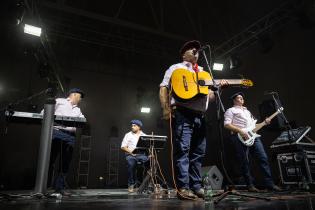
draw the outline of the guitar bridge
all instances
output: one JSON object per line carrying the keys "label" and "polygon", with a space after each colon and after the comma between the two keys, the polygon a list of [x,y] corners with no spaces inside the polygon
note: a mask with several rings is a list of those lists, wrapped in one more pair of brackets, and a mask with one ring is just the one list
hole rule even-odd
{"label": "guitar bridge", "polygon": [[188,86],[187,81],[185,76],[183,76],[183,83],[185,91],[188,91]]}

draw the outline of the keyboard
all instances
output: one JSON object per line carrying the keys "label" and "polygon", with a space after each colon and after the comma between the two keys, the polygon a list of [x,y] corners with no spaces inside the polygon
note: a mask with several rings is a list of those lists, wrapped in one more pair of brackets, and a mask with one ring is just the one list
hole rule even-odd
{"label": "keyboard", "polygon": [[[43,119],[43,115],[39,113],[21,112],[16,111],[10,112],[12,111],[6,111],[5,113],[6,119],[7,121],[12,122],[28,123],[32,123],[36,124],[37,123],[41,123],[42,119]],[[57,124],[61,125],[74,127],[78,127],[86,123],[87,122],[86,118],[80,117],[75,117],[65,116],[55,115],[54,122]]]}
{"label": "keyboard", "polygon": [[298,142],[310,131],[311,127],[309,126],[302,126],[304,127],[295,128],[297,129],[292,129],[288,131],[283,131],[280,135],[280,136],[275,139],[272,143],[273,144],[280,144],[285,143],[290,141],[291,142]]}

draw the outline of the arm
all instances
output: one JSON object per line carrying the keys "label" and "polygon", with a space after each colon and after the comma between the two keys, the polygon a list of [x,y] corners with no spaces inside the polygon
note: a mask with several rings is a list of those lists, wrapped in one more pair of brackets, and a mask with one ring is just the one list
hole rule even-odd
{"label": "arm", "polygon": [[122,150],[127,153],[134,156],[134,155],[131,150],[128,149],[128,147],[121,147],[121,151]]}
{"label": "arm", "polygon": [[[213,92],[210,88],[209,90],[208,97],[209,98],[209,102],[210,102],[214,101],[215,97],[214,90]],[[219,84],[220,87],[223,88],[229,85],[227,81],[228,80],[221,80]]]}
{"label": "arm", "polygon": [[162,119],[168,120],[170,116],[169,116],[171,111],[170,109],[170,105],[168,92],[168,88],[164,86],[160,87],[159,95],[160,101],[160,102],[163,114]]}
{"label": "arm", "polygon": [[208,99],[209,97],[209,102],[213,102],[215,100],[215,96],[214,92],[210,89],[209,88]]}
{"label": "arm", "polygon": [[133,151],[128,148],[128,134],[129,133],[125,134],[124,138],[121,144],[121,150],[129,154],[134,156],[133,152],[132,154]]}
{"label": "arm", "polygon": [[238,127],[233,125],[234,124],[226,124],[223,126],[227,129],[236,133],[239,133],[245,140],[249,139],[249,138],[248,134]]}

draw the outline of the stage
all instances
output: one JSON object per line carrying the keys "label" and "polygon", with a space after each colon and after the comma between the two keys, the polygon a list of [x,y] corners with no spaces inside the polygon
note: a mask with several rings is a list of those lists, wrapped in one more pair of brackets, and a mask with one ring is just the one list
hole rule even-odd
{"label": "stage", "polygon": [[31,192],[26,191],[0,192],[0,209],[11,210],[34,209],[39,210],[58,209],[62,210],[77,209],[87,209],[91,210],[104,209],[185,209],[222,209],[226,210],[231,209],[288,209],[292,210],[295,209],[312,210],[315,203],[315,199],[314,194],[308,192],[296,191],[287,191],[279,193],[249,193],[245,191],[241,191],[239,192],[248,195],[254,195],[269,198],[270,201],[248,198],[241,198],[237,196],[230,195],[214,206],[206,205],[203,200],[193,201],[186,201],[178,200],[174,191],[161,195],[128,193],[127,189],[85,189],[83,190],[68,190],[72,194],[69,196],[63,196],[62,198],[50,197],[44,197],[30,196]]}

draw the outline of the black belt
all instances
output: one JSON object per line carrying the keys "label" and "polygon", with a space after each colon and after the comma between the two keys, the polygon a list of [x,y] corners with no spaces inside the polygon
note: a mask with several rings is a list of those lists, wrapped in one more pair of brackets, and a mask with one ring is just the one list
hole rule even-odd
{"label": "black belt", "polygon": [[193,110],[185,107],[179,106],[174,106],[176,105],[172,106],[172,110],[176,110],[181,111],[188,113],[195,114],[202,116],[204,116],[204,112]]}

